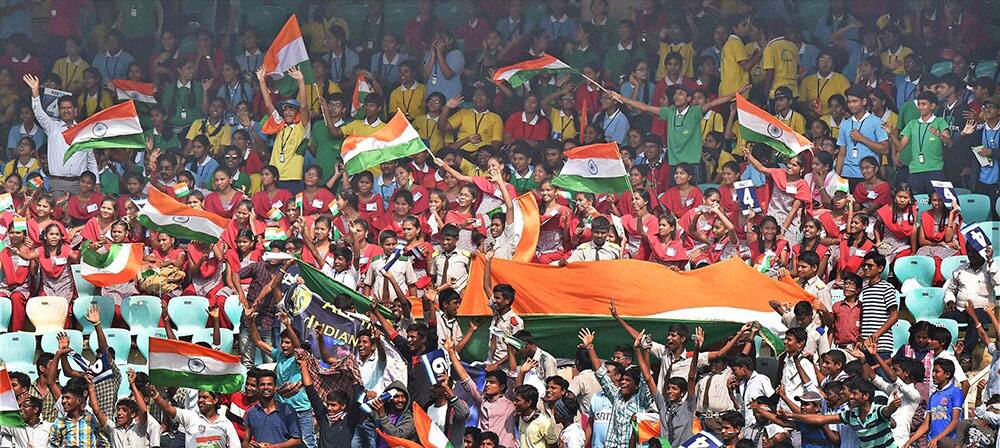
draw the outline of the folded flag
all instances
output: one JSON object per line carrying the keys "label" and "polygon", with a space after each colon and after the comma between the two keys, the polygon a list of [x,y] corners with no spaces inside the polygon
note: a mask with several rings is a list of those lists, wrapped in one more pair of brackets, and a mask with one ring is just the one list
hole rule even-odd
{"label": "folded flag", "polygon": [[146,147],[146,142],[133,101],[128,101],[110,107],[96,113],[80,123],[62,132],[65,142],[70,145],[63,160],[67,161],[80,151],[104,148],[132,148],[141,149]]}
{"label": "folded flag", "polygon": [[8,372],[5,367],[0,370],[0,427],[4,427],[23,428],[25,425],[16,397],[12,389],[12,386]]}
{"label": "folded flag", "polygon": [[[573,71],[572,67],[549,54],[546,54],[535,59],[528,60],[512,65],[499,68],[495,73],[493,79],[496,84],[500,81],[507,81],[512,88],[516,88],[524,84],[537,75],[545,73],[551,73],[558,76],[569,73]],[[578,131],[582,134],[582,130]]]}
{"label": "folded flag", "polygon": [[180,198],[185,197],[190,194],[190,190],[186,182],[178,182],[172,187],[175,197]]}
{"label": "folded flag", "polygon": [[552,180],[552,184],[569,191],[578,192],[603,193],[618,193],[631,190],[631,185],[616,142],[581,146],[565,152],[566,161],[559,175]]}
{"label": "folded flag", "polygon": [[168,234],[177,238],[209,243],[215,243],[224,232],[230,221],[216,214],[201,210],[196,210],[181,203],[155,188],[149,188],[148,203],[138,213],[138,222],[146,228]]}
{"label": "folded flag", "polygon": [[13,208],[14,205],[12,196],[8,193],[0,194],[0,211],[2,211]]}
{"label": "folded flag", "polygon": [[412,417],[414,426],[418,437],[422,445],[427,448],[453,448],[443,430],[435,424],[424,410],[415,401],[412,405],[413,409]]}
{"label": "folded flag", "polygon": [[359,119],[364,118],[364,112],[363,107],[367,95],[373,91],[365,76],[363,74],[359,74],[356,80],[352,98],[351,114],[354,118]]}
{"label": "folded flag", "polygon": [[285,72],[295,66],[302,72],[305,84],[308,85],[315,82],[308,54],[296,16],[292,14],[273,41],[270,47],[265,54],[262,65],[270,77],[277,79],[275,86],[280,94],[287,97],[293,95],[297,90],[297,81],[290,77],[285,77]]}
{"label": "folded flag", "polygon": [[138,102],[155,104],[157,101],[154,95],[154,84],[124,80],[112,80],[112,83],[115,88],[118,100],[132,100]]}
{"label": "folded flag", "polygon": [[443,349],[438,349],[421,355],[421,361],[430,380],[431,385],[437,384],[439,376],[448,374],[450,370],[450,363]]}
{"label": "folded flag", "polygon": [[737,93],[736,102],[741,136],[748,141],[766,144],[786,156],[794,156],[801,152],[812,148],[812,144],[808,139],[792,130],[789,126],[743,97]]}
{"label": "folded flag", "polygon": [[105,287],[128,282],[136,278],[142,267],[144,244],[134,243],[112,244],[108,251],[99,251],[95,249],[90,241],[85,241],[82,247],[80,258],[80,273],[85,280],[98,287]]}
{"label": "folded flag", "polygon": [[837,176],[834,182],[835,192],[840,191],[850,194],[850,190],[849,181],[845,178]]}
{"label": "folded flag", "polygon": [[296,208],[302,209],[304,205],[303,194],[303,193],[299,192],[301,193],[297,193],[294,199],[294,205],[292,205]]}
{"label": "folded flag", "polygon": [[348,175],[353,175],[373,166],[389,161],[409,156],[428,149],[417,132],[402,113],[397,112],[385,126],[369,136],[349,136],[344,142],[341,148],[341,155]]}
{"label": "folded flag", "polygon": [[101,354],[93,363],[88,362],[81,354],[75,352],[70,355],[70,359],[75,363],[76,369],[82,372],[88,372],[92,374],[94,384],[98,384],[108,379],[113,378],[114,374],[112,368],[113,362],[106,352]]}
{"label": "folded flag", "polygon": [[234,393],[241,390],[244,382],[245,368],[241,365],[239,356],[210,349],[191,343],[154,337],[149,337],[149,379],[151,384],[168,387],[175,386],[220,393]]}

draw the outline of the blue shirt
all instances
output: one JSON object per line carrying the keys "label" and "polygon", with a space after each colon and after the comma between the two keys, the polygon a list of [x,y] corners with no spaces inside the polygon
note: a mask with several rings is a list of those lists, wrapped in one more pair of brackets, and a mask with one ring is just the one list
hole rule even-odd
{"label": "blue shirt", "polygon": [[901,110],[905,104],[909,101],[915,100],[917,95],[919,94],[919,87],[920,77],[915,80],[910,80],[908,75],[898,75],[895,77],[896,95],[895,101],[896,101],[897,110]]}
{"label": "blue shirt", "polygon": [[207,155],[204,163],[199,163],[195,161],[190,162],[187,166],[186,169],[194,175],[196,186],[203,188],[211,189],[214,174],[217,168],[219,168],[219,163],[213,158]]}
{"label": "blue shirt", "polygon": [[103,81],[107,81],[113,79],[125,79],[129,65],[135,61],[133,57],[123,50],[114,55],[109,55],[106,51],[97,54],[94,59],[92,64],[101,74]]}
{"label": "blue shirt", "polygon": [[[983,147],[991,149],[994,153],[1000,147],[1000,126],[994,129],[990,129],[984,125],[982,130],[982,134],[980,143]],[[994,159],[992,164],[980,167],[979,182],[984,184],[995,185],[1000,179],[1000,168]],[[996,372],[996,370],[991,370],[991,372]]]}
{"label": "blue shirt", "polygon": [[592,433],[592,448],[603,448],[605,443],[612,410],[612,405],[603,392],[598,392],[591,400],[591,409],[589,417],[593,420]]}
{"label": "blue shirt", "polygon": [[[928,418],[930,419],[928,435],[927,433],[928,440],[932,439],[942,434],[946,428],[952,421],[952,413],[953,409],[957,409],[961,410],[964,399],[961,390],[951,382],[945,389],[933,392],[928,402]],[[956,435],[956,431],[952,431],[946,435],[952,438]]]}
{"label": "blue shirt", "polygon": [[373,191],[382,197],[385,209],[389,209],[392,196],[398,188],[398,183],[394,180],[386,184],[381,175],[380,175],[375,177],[375,181],[373,183]]}
{"label": "blue shirt", "polygon": [[819,49],[814,45],[808,43],[804,43],[799,46],[800,63],[800,67],[804,70],[806,74],[810,74],[816,71],[816,67],[819,54]]}
{"label": "blue shirt", "polygon": [[387,63],[382,52],[372,54],[370,61],[370,72],[381,80],[386,83],[392,84],[400,82],[399,67],[401,62],[407,59],[405,55],[397,53],[395,61],[389,60]]}
{"label": "blue shirt", "polygon": [[[277,377],[276,387],[287,383],[302,382],[302,377],[299,365],[294,357],[285,357],[279,348],[276,347],[272,349],[271,357],[275,360],[275,373]],[[298,391],[295,395],[287,398],[277,394],[278,401],[292,407],[294,411],[299,412],[311,410],[311,406],[304,388]]]}
{"label": "blue shirt", "polygon": [[563,38],[571,40],[574,39],[577,25],[575,20],[564,14],[561,21],[556,19],[549,15],[540,21],[539,27],[542,31],[546,32],[550,40],[555,40],[559,38]]}
{"label": "blue shirt", "polygon": [[862,142],[854,141],[851,137],[852,131],[856,129],[867,139],[877,142],[883,142],[888,140],[888,135],[882,127],[883,121],[878,117],[866,112],[860,121],[853,115],[848,119],[842,121],[837,141],[837,145],[843,148],[847,151],[844,158],[844,164],[841,176],[847,178],[861,178],[860,161],[866,157],[873,157],[879,160],[881,156]]}
{"label": "blue shirt", "polygon": [[604,115],[604,118],[600,125],[604,131],[605,138],[608,142],[615,141],[621,146],[627,145],[627,133],[630,126],[629,121],[621,109],[617,109],[612,115]]}
{"label": "blue shirt", "polygon": [[[29,135],[22,132],[23,130],[23,124],[15,124],[9,129],[7,140],[7,145],[6,147],[12,150],[16,148],[19,142],[22,137],[29,137]],[[35,142],[36,149],[39,148],[45,144],[46,138],[45,131],[36,123],[33,128],[34,135],[30,135],[31,139]]]}
{"label": "blue shirt", "polygon": [[330,79],[338,83],[345,80],[353,80],[354,69],[360,62],[358,54],[345,46],[343,51],[339,57],[330,52],[324,58],[330,66]]}
{"label": "blue shirt", "polygon": [[[426,84],[427,89],[426,94],[428,97],[435,92],[439,92],[447,99],[460,95],[462,91],[462,84],[461,73],[464,68],[465,61],[464,56],[461,51],[454,49],[448,52],[445,57],[445,61],[453,72],[453,76],[448,80],[442,72],[439,61],[435,62],[432,68]],[[425,52],[424,63],[431,59],[431,52]]]}
{"label": "blue shirt", "polygon": [[[293,438],[302,438],[297,414],[288,404],[277,402],[275,410],[268,415],[258,402],[247,411],[244,421],[254,441],[271,444],[281,443]],[[279,394],[275,393],[275,397],[281,398]]]}

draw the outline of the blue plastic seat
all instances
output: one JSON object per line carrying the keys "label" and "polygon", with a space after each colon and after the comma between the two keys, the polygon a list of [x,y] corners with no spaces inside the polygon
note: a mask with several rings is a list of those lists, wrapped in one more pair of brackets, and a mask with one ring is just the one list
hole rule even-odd
{"label": "blue plastic seat", "polygon": [[954,271],[963,264],[968,262],[968,256],[964,255],[955,255],[942,259],[940,268],[941,274],[945,280],[950,279]]}
{"label": "blue plastic seat", "polygon": [[930,73],[937,77],[943,76],[945,74],[951,73],[952,69],[952,61],[948,60],[940,61],[933,64],[930,70]]}
{"label": "blue plastic seat", "polygon": [[957,341],[958,340],[959,328],[958,322],[952,319],[938,318],[933,319],[924,319],[931,323],[940,327],[947,328],[951,334],[951,342],[948,349],[952,349]]}
{"label": "blue plastic seat", "polygon": [[30,298],[27,302],[25,311],[28,318],[32,323],[35,329],[36,334],[43,334],[47,332],[56,331],[64,329],[67,320],[69,303],[66,298],[57,296],[38,296]]}
{"label": "blue plastic seat", "polygon": [[175,333],[178,336],[190,336],[198,329],[205,328],[208,320],[208,308],[209,302],[207,298],[198,296],[180,296],[172,298],[168,304],[168,313],[172,322],[177,326]]}
{"label": "blue plastic seat", "polygon": [[347,23],[349,28],[353,30],[359,29],[363,26],[368,14],[368,6],[363,4],[338,4],[336,12],[336,15],[343,18]]}
{"label": "blue plastic seat", "polygon": [[387,29],[403,29],[409,20],[414,17],[417,6],[415,2],[394,2],[385,4],[383,19]]}
{"label": "blue plastic seat", "polygon": [[[234,334],[230,329],[220,328],[220,338],[219,351],[226,353],[232,353],[234,342]],[[194,343],[204,342],[212,345],[214,328],[203,328],[195,332],[192,336],[191,342]]]}
{"label": "blue plastic seat", "polygon": [[167,338],[166,331],[162,328],[154,328],[152,329],[146,329],[140,330],[135,339],[136,346],[141,355],[148,361],[149,351],[149,337]]}
{"label": "blue plastic seat", "polygon": [[106,296],[79,296],[73,303],[73,313],[79,323],[84,334],[88,335],[92,333],[94,328],[85,317],[92,303],[96,303],[98,306],[101,326],[106,330],[110,328],[115,315],[115,303],[113,298]]}
{"label": "blue plastic seat", "polygon": [[705,183],[701,184],[698,184],[698,188],[703,192],[710,188],[714,188],[717,189],[719,188],[719,184],[709,183]]}
{"label": "blue plastic seat", "polygon": [[[54,354],[58,349],[58,341],[57,337],[60,332],[50,332],[42,334],[40,344],[42,352]],[[82,353],[84,346],[84,336],[82,332],[78,330],[63,330],[69,339],[70,348],[77,353]]]}
{"label": "blue plastic seat", "polygon": [[917,206],[918,216],[923,212],[930,209],[931,207],[929,200],[929,194],[917,194],[913,196]]}
{"label": "blue plastic seat", "polygon": [[138,335],[140,331],[158,327],[162,311],[162,302],[159,297],[146,295],[130,296],[127,301],[123,303],[121,312],[123,318],[129,326],[129,328],[133,335]]}
{"label": "blue plastic seat", "polygon": [[35,334],[27,332],[20,331],[0,334],[0,347],[4,348],[0,353],[0,357],[9,371],[17,371],[27,373],[35,371],[34,364],[37,345]]}
{"label": "blue plastic seat", "polygon": [[70,265],[74,283],[77,289],[78,296],[95,296],[101,294],[98,288],[83,278],[80,272],[80,264]]}
{"label": "blue plastic seat", "polygon": [[8,331],[12,315],[12,305],[10,299],[4,297],[0,297],[0,333],[4,333]]}
{"label": "blue plastic seat", "polygon": [[234,325],[233,333],[238,334],[240,330],[240,325],[242,317],[244,313],[244,309],[237,296],[233,295],[228,297],[225,302],[223,311],[224,311],[228,320]]}
{"label": "blue plastic seat", "polygon": [[[114,349],[114,360],[117,365],[122,366],[126,365],[132,344],[131,335],[128,330],[118,328],[104,329],[109,348]],[[98,350],[99,346],[98,338],[92,334],[88,340],[88,347],[96,354]]]}
{"label": "blue plastic seat", "polygon": [[896,259],[893,268],[895,274],[900,283],[911,278],[915,279],[923,286],[927,287],[931,286],[936,270],[936,265],[933,258],[926,256],[908,256]]}
{"label": "blue plastic seat", "polygon": [[922,288],[917,288],[907,293],[905,303],[906,307],[917,320],[939,318],[944,310],[944,292],[943,288],[924,287]]}
{"label": "blue plastic seat", "polygon": [[909,321],[903,320],[898,320],[892,327],[891,329],[893,337],[893,353],[897,352],[902,347],[908,343],[911,324]]}
{"label": "blue plastic seat", "polygon": [[958,198],[962,213],[965,223],[977,223],[984,222],[990,219],[992,205],[989,196],[978,194],[960,194]]}

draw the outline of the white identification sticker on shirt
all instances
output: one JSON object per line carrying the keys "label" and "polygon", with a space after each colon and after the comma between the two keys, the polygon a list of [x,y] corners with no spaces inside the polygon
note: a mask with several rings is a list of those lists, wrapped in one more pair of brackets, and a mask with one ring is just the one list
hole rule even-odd
{"label": "white identification sticker on shirt", "polygon": [[669,246],[666,250],[666,254],[668,257],[672,257],[675,255],[676,251],[674,248],[670,247]]}
{"label": "white identification sticker on shirt", "polygon": [[865,250],[859,249],[855,249],[854,252],[854,256],[859,257],[863,257],[865,256],[867,252]]}
{"label": "white identification sticker on shirt", "polygon": [[777,254],[774,251],[769,249],[765,253],[765,255],[774,257]]}
{"label": "white identification sticker on shirt", "polygon": [[279,209],[281,209],[283,206],[284,205],[282,201],[278,200],[272,204],[272,208]]}
{"label": "white identification sticker on shirt", "polygon": [[716,242],[714,251],[721,251],[724,249],[725,245],[722,243],[717,243]]}
{"label": "white identification sticker on shirt", "polygon": [[365,210],[369,212],[373,212],[377,210],[377,204],[375,203],[369,203],[365,205]]}
{"label": "white identification sticker on shirt", "polygon": [[422,197],[422,193],[420,192],[415,192],[413,195],[413,200],[415,201],[419,201]]}
{"label": "white identification sticker on shirt", "polygon": [[369,258],[367,257],[360,257],[358,260],[359,264],[367,264],[369,260]]}
{"label": "white identification sticker on shirt", "polygon": [[690,207],[694,202],[694,198],[688,197],[690,198],[686,198],[684,202],[685,206],[686,207]]}
{"label": "white identification sticker on shirt", "polygon": [[52,261],[54,265],[59,266],[66,265],[67,263],[67,258],[63,257],[53,257]]}
{"label": "white identification sticker on shirt", "polygon": [[15,255],[11,257],[16,266],[29,266],[30,262],[18,256]]}
{"label": "white identification sticker on shirt", "polygon": [[868,191],[867,196],[867,198],[873,200],[877,198],[878,197],[878,193],[875,191]]}
{"label": "white identification sticker on shirt", "polygon": [[97,211],[98,209],[98,205],[96,204],[88,204],[86,208],[87,213],[93,213]]}
{"label": "white identification sticker on shirt", "polygon": [[323,202],[321,199],[316,199],[312,200],[311,204],[313,208],[323,208],[324,203]]}
{"label": "white identification sticker on shirt", "polygon": [[784,191],[788,194],[793,195],[797,194],[797,186],[793,185],[787,185]]}

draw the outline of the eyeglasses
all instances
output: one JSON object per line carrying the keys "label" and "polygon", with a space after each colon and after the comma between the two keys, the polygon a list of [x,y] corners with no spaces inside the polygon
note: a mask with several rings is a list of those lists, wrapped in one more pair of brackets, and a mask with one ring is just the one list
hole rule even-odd
{"label": "eyeglasses", "polygon": [[228,155],[224,157],[226,158],[224,159],[238,159],[241,157],[237,155]]}
{"label": "eyeglasses", "polygon": [[862,267],[862,269],[866,270],[870,270],[878,268],[877,267],[877,265],[870,263],[868,264],[864,264]]}

